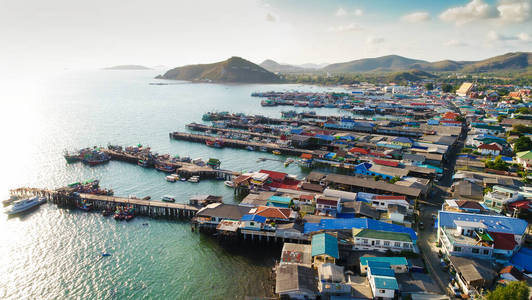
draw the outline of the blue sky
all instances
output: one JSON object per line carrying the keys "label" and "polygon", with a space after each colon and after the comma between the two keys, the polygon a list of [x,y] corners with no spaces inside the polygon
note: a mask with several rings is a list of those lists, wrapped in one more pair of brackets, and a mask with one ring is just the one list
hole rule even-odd
{"label": "blue sky", "polygon": [[331,63],[392,54],[433,61],[445,59],[462,60],[476,60],[515,51],[532,51],[532,0],[450,0],[446,1],[394,0],[353,1],[297,0],[233,0],[227,1],[203,0],[189,1],[167,0],[131,0],[126,2],[114,0],[75,1],[67,0],[1,0],[0,5],[0,33],[4,42],[0,52],[0,63],[8,68],[42,67],[85,68],[122,64],[165,65],[169,66],[218,61],[234,55],[241,56],[258,63],[267,58],[286,63]]}

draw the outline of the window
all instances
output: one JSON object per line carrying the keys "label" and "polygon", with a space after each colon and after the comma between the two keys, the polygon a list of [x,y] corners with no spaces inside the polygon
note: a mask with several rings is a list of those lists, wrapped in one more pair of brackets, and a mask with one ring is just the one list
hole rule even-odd
{"label": "window", "polygon": [[401,247],[401,243],[399,242],[395,242],[394,245],[396,247]]}
{"label": "window", "polygon": [[386,290],[381,289],[380,292],[381,293],[383,293],[384,295],[385,291]]}
{"label": "window", "polygon": [[252,220],[250,223],[250,226],[254,226],[254,222]]}
{"label": "window", "polygon": [[390,244],[390,242],[388,241],[384,241],[383,245],[384,243],[384,246],[389,246]]}
{"label": "window", "polygon": [[376,240],[375,243],[375,245],[380,245],[380,240]]}
{"label": "window", "polygon": [[485,255],[489,255],[490,251],[488,250],[483,250],[483,254]]}
{"label": "window", "polygon": [[472,251],[472,253],[474,253],[478,254],[479,253],[479,249],[477,248],[473,248]]}
{"label": "window", "polygon": [[410,244],[408,243],[403,243],[403,248],[410,248]]}
{"label": "window", "polygon": [[455,246],[454,249],[455,252],[461,252],[461,247]]}
{"label": "window", "polygon": [[362,240],[364,244],[368,244],[368,239],[364,239]]}

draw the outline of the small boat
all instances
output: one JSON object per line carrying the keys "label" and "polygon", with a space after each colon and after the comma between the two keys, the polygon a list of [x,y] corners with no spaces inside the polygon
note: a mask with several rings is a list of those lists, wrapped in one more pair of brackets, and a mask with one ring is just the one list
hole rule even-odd
{"label": "small boat", "polygon": [[80,209],[88,212],[88,211],[92,210],[92,203],[88,203],[84,202],[78,205],[79,210]]}
{"label": "small boat", "polygon": [[163,200],[161,201],[168,202],[175,202],[175,197],[170,195],[164,195],[161,199]]}
{"label": "small boat", "polygon": [[113,214],[113,211],[110,209],[105,209],[102,211],[102,215],[105,217],[109,216]]}
{"label": "small boat", "polygon": [[46,202],[46,198],[44,197],[33,197],[35,198],[30,198],[22,200],[15,202],[13,206],[9,209],[5,211],[6,214],[11,215],[15,215],[21,213],[22,213],[36,207]]}
{"label": "small boat", "polygon": [[234,182],[232,181],[224,181],[224,185],[231,188],[234,188]]}
{"label": "small boat", "polygon": [[275,155],[281,155],[281,152],[278,150],[274,150],[271,152]]}
{"label": "small boat", "polygon": [[180,181],[184,181],[183,182],[188,180],[184,177],[182,177],[181,176]]}
{"label": "small boat", "polygon": [[103,257],[107,257],[111,256],[111,254],[104,252],[102,252],[101,256]]}
{"label": "small boat", "polygon": [[264,147],[260,147],[260,151],[263,152],[267,152],[268,150],[268,149]]}
{"label": "small boat", "polygon": [[126,214],[124,218],[127,222],[132,220],[134,218],[134,214],[133,213],[130,213]]}
{"label": "small boat", "polygon": [[173,175],[170,175],[166,176],[166,181],[171,182],[176,182],[176,177],[173,176]]}
{"label": "small boat", "polygon": [[284,162],[284,166],[287,167],[294,162],[294,159],[289,158]]}
{"label": "small boat", "polygon": [[193,176],[189,178],[188,181],[194,183],[198,183],[200,180],[199,176]]}
{"label": "small boat", "polygon": [[250,151],[255,151],[255,148],[252,146],[247,146],[246,149]]}

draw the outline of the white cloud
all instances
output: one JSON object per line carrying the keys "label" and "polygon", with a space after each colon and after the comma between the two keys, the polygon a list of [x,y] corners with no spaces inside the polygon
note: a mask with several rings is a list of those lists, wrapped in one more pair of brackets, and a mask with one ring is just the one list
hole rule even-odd
{"label": "white cloud", "polygon": [[339,17],[343,17],[349,15],[353,15],[359,17],[363,15],[363,10],[359,9],[355,9],[354,11],[350,12],[341,7],[339,8],[338,8],[335,14],[335,15]]}
{"label": "white cloud", "polygon": [[493,30],[490,30],[487,35],[488,41],[504,41],[517,40],[520,39],[516,36],[511,36],[500,34]]}
{"label": "white cloud", "polygon": [[527,41],[532,41],[532,37],[527,33],[521,33],[517,35],[517,36],[519,40],[529,42]]}
{"label": "white cloud", "polygon": [[451,47],[461,47],[468,46],[468,44],[464,42],[456,40],[457,39],[451,39],[453,40],[446,41],[444,44],[444,46]]}
{"label": "white cloud", "polygon": [[366,44],[369,45],[373,45],[380,44],[384,42],[384,39],[379,37],[369,36],[366,40]]}
{"label": "white cloud", "polygon": [[336,12],[336,16],[345,16],[347,15],[347,11],[344,9],[340,7]]}
{"label": "white cloud", "polygon": [[463,6],[459,6],[450,8],[441,13],[439,17],[444,21],[454,23],[460,25],[476,20],[492,18],[497,17],[497,12],[495,8],[486,3],[482,0],[471,0],[467,5]]}
{"label": "white cloud", "polygon": [[328,30],[332,32],[345,32],[360,31],[364,29],[358,24],[354,23],[349,23],[351,24],[336,26],[330,26]]}
{"label": "white cloud", "polygon": [[405,22],[412,23],[419,23],[429,21],[430,19],[431,18],[429,13],[420,11],[419,12],[415,12],[408,14],[405,15],[401,17],[401,20]]}
{"label": "white cloud", "polygon": [[503,0],[497,5],[497,9],[501,20],[505,22],[516,23],[520,23],[529,20],[531,16],[531,0]]}
{"label": "white cloud", "polygon": [[275,22],[277,21],[277,17],[270,13],[267,13],[265,18],[267,22],[268,21],[271,22]]}

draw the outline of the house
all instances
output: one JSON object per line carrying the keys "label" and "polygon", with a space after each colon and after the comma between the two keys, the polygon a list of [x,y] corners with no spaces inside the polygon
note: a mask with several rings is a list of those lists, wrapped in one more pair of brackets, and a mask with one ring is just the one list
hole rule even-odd
{"label": "house", "polygon": [[296,148],[306,148],[310,145],[310,141],[312,137],[307,135],[301,135],[293,134],[295,135],[291,135],[290,138],[291,145],[295,147]]}
{"label": "house", "polygon": [[395,137],[391,142],[391,144],[400,146],[404,148],[411,148],[413,144],[413,142],[410,138],[404,137]]}
{"label": "house", "polygon": [[290,208],[293,204],[292,198],[290,197],[272,196],[268,199],[267,206],[269,206],[283,208]]}
{"label": "house", "polygon": [[280,224],[276,225],[275,236],[280,238],[289,239],[296,239],[301,240],[304,236],[303,231],[304,229],[303,224],[295,222],[291,222],[291,223]]}
{"label": "house", "polygon": [[475,183],[468,180],[460,180],[462,181],[455,182],[452,187],[453,192],[453,196],[461,200],[476,200],[481,201],[483,198],[483,189],[481,185]]}
{"label": "house", "polygon": [[362,275],[366,274],[369,262],[378,262],[385,263],[389,264],[392,269],[393,269],[395,273],[404,273],[408,272],[409,268],[409,263],[405,257],[379,257],[361,256],[360,259],[360,271]]}
{"label": "house", "polygon": [[406,164],[411,164],[416,165],[423,164],[425,161],[425,157],[422,155],[416,154],[405,153],[402,158],[402,162]]}
{"label": "house", "polygon": [[218,203],[212,203],[201,209],[197,212],[193,220],[195,222],[201,225],[212,226],[218,225],[222,220],[240,220],[246,213],[247,215],[251,208],[237,205]]}
{"label": "house", "polygon": [[483,201],[484,206],[488,208],[497,212],[501,212],[509,203],[512,203],[523,199],[523,196],[521,195],[519,190],[502,186],[496,185],[492,188],[493,190],[484,195],[484,203]]}
{"label": "house", "polygon": [[353,240],[353,250],[370,250],[384,252],[390,250],[395,252],[406,251],[415,251],[413,242],[409,234],[378,230],[352,228]]}
{"label": "house", "polygon": [[456,90],[456,95],[463,97],[466,97],[472,90],[474,86],[474,84],[469,82],[464,82],[464,84],[463,82],[457,91]]}
{"label": "house", "polygon": [[276,284],[275,293],[282,297],[287,297],[290,299],[299,299],[304,300],[311,299],[315,299],[318,293],[317,288],[316,276],[312,268],[303,265],[293,264],[280,264],[276,269]]}
{"label": "house", "polygon": [[346,281],[344,273],[344,267],[329,263],[325,263],[318,266],[318,290],[322,297],[341,296],[349,296],[351,293],[351,287]]}
{"label": "house", "polygon": [[512,265],[508,265],[500,270],[499,273],[500,278],[507,281],[527,281],[527,277],[520,271],[515,267]]}
{"label": "house", "polygon": [[449,211],[453,211],[471,213],[486,213],[487,209],[477,201],[465,200],[459,200],[449,199],[445,201],[443,210]]}
{"label": "house", "polygon": [[395,177],[402,178],[408,175],[409,171],[410,170],[398,168],[374,164],[368,171],[368,175],[375,176],[379,176],[384,179],[391,179]]}
{"label": "house", "polygon": [[410,224],[411,222],[407,221],[406,223],[405,218],[407,215],[407,210],[404,206],[393,204],[392,204],[388,206],[388,219],[395,223],[403,224],[408,223]]}
{"label": "house", "polygon": [[312,263],[311,250],[311,245],[307,244],[298,244],[285,242],[282,249],[281,254],[280,264],[292,264],[303,265],[311,268]]}
{"label": "house", "polygon": [[497,143],[492,143],[488,144],[482,144],[476,148],[482,155],[489,155],[496,156],[500,155],[500,154],[503,149],[503,147]]}
{"label": "house", "polygon": [[444,253],[450,256],[467,256],[486,259],[494,259],[505,262],[517,251],[524,241],[524,237],[528,224],[525,220],[496,215],[487,215],[445,211],[439,211],[437,220],[438,224],[437,237]]}
{"label": "house", "polygon": [[316,198],[316,211],[323,214],[328,215],[336,215],[337,212],[339,207],[340,202],[340,198],[336,197],[331,197],[323,195],[321,195]]}
{"label": "house", "polygon": [[[405,196],[383,195],[379,195],[369,194],[371,195],[367,200],[373,207],[379,210],[386,211],[388,210],[389,205],[395,204],[396,205],[400,205],[404,207],[408,210],[410,207],[410,203],[407,201]],[[363,193],[359,193],[359,195],[365,194]]]}
{"label": "house", "polygon": [[321,264],[330,263],[334,264],[339,257],[338,242],[337,237],[327,233],[320,233],[312,236],[311,244],[312,250],[311,249],[312,259],[312,264],[315,269]]}
{"label": "house", "polygon": [[374,299],[394,299],[396,291],[398,292],[399,288],[397,281],[395,277],[395,272],[391,268],[389,263],[383,262],[377,262],[372,261],[368,262],[367,275],[368,281],[372,291]]}
{"label": "house", "polygon": [[459,285],[466,295],[471,295],[475,294],[475,290],[477,291],[491,287],[496,276],[496,274],[490,267],[490,265],[483,261],[469,258],[452,256],[449,258],[450,262],[450,266],[457,272],[455,277]]}
{"label": "house", "polygon": [[240,228],[250,230],[256,230],[260,231],[263,225],[266,221],[266,218],[260,215],[246,214],[240,220],[241,223]]}
{"label": "house", "polygon": [[281,208],[265,206],[259,206],[261,207],[254,208],[249,211],[250,214],[254,214],[265,217],[268,220],[284,223],[291,221],[293,219],[295,219],[297,214],[288,208]]}
{"label": "house", "polygon": [[522,151],[524,152],[519,152],[516,154],[517,162],[517,163],[521,164],[524,168],[528,169],[531,168],[532,164],[532,151]]}

